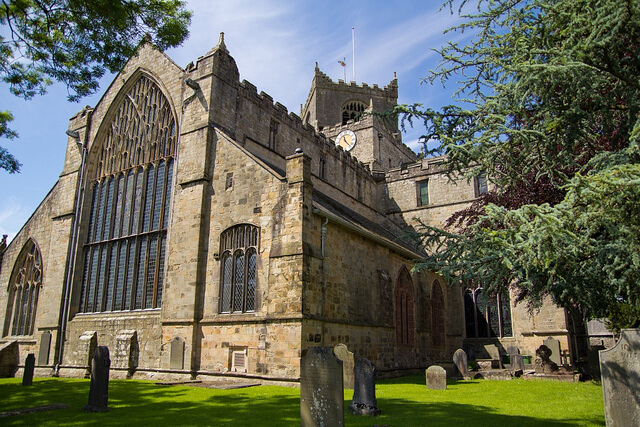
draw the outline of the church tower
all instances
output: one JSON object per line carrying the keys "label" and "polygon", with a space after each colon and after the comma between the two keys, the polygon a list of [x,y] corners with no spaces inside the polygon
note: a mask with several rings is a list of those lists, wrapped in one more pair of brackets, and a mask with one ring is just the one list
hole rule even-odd
{"label": "church tower", "polygon": [[398,84],[395,76],[387,86],[379,88],[377,84],[370,86],[365,83],[358,85],[354,82],[347,83],[342,80],[335,82],[325,74],[321,72],[316,64],[314,76],[309,94],[301,113],[304,122],[308,123],[334,141],[339,146],[375,171],[384,172],[401,164],[416,161],[416,155],[402,142],[397,120],[366,113],[376,112],[381,113],[387,111],[397,103],[398,93]]}

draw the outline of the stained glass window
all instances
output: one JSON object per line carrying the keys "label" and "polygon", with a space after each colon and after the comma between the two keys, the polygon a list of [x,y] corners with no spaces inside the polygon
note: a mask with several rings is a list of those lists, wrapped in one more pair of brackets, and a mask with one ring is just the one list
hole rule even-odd
{"label": "stained glass window", "polygon": [[467,338],[511,337],[513,333],[512,328],[510,302],[508,294],[487,295],[481,287],[474,291],[468,290],[464,294],[466,334]]}
{"label": "stained glass window", "polygon": [[85,248],[85,261],[79,308],[80,312],[97,312],[157,308],[161,307],[165,249],[176,147],[175,118],[170,105],[158,86],[145,76],[141,76],[129,89],[116,109],[108,126],[104,126],[90,153],[90,164],[96,164],[88,179],[92,190],[86,193],[92,198]]}

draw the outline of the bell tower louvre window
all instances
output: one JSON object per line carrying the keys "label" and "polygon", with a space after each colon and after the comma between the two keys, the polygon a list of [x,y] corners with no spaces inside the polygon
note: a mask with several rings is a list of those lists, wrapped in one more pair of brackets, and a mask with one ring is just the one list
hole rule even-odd
{"label": "bell tower louvre window", "polygon": [[84,262],[79,311],[86,313],[159,308],[162,300],[166,239],[173,178],[177,136],[175,116],[169,103],[158,86],[148,77],[142,74],[121,99],[109,123],[103,129],[89,155],[93,169],[87,194],[90,210],[86,241],[84,247]]}

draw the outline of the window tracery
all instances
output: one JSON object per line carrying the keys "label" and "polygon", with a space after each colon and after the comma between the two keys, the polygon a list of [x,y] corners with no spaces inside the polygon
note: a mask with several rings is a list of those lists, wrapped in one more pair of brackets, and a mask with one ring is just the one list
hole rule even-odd
{"label": "window tracery", "polygon": [[34,326],[39,293],[42,283],[42,260],[40,252],[37,246],[33,240],[29,240],[25,245],[18,259],[10,285],[10,289],[9,306],[6,314],[11,317],[11,335],[15,336],[32,335]]}
{"label": "window tracery", "polygon": [[464,298],[466,333],[467,338],[473,338],[508,337],[513,336],[511,318],[510,300],[508,294],[501,294],[490,296],[486,294],[482,288],[465,291]]}
{"label": "window tracery", "polygon": [[165,249],[176,146],[176,121],[168,101],[156,84],[143,75],[135,82],[122,99],[101,140],[97,140],[97,161],[89,191],[91,203],[86,242],[84,248],[84,265],[79,312],[96,312],[159,308],[162,300]]}
{"label": "window tracery", "polygon": [[220,239],[221,253],[220,313],[251,312],[255,310],[255,294],[257,271],[257,257],[259,228],[249,224],[241,224],[231,227],[223,232]]}
{"label": "window tracery", "polygon": [[360,114],[364,112],[366,108],[365,104],[359,101],[351,101],[343,105],[342,110],[342,125],[346,125],[349,120],[357,120]]}

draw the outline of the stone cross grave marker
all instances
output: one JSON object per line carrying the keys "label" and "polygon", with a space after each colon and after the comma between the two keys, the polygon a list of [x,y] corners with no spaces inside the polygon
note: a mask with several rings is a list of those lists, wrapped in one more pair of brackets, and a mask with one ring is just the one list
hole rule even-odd
{"label": "stone cross grave marker", "polygon": [[466,352],[461,349],[455,351],[453,358],[453,362],[456,369],[456,376],[465,379],[469,379],[468,360]]}
{"label": "stone cross grave marker", "polygon": [[434,365],[429,367],[426,371],[426,386],[428,389],[439,390],[446,390],[447,387],[446,382],[446,373],[445,369],[436,365]]}
{"label": "stone cross grave marker", "polygon": [[615,346],[609,349],[600,351],[600,364],[606,425],[610,427],[615,426],[640,426],[640,329],[623,329],[619,339]]}
{"label": "stone cross grave marker", "polygon": [[41,338],[38,356],[38,365],[43,366],[48,365],[49,361],[49,356],[51,340],[51,333],[48,331],[44,331],[41,336]]}
{"label": "stone cross grave marker", "polygon": [[335,427],[344,426],[343,362],[335,356],[332,347],[309,347],[303,354],[301,361],[300,384],[300,398],[301,426],[306,427]]}
{"label": "stone cross grave marker", "polygon": [[108,405],[108,392],[110,363],[109,352],[107,346],[98,346],[95,351],[91,367],[91,379],[89,397],[89,403],[82,409],[86,412],[104,412],[109,410]]}
{"label": "stone cross grave marker", "polygon": [[31,386],[33,382],[34,371],[35,363],[35,356],[33,353],[29,353],[26,358],[24,367],[22,385],[25,386]]}
{"label": "stone cross grave marker", "polygon": [[351,413],[357,415],[362,415],[377,416],[382,412],[377,406],[377,401],[375,393],[375,366],[369,359],[363,358],[355,362],[354,375],[355,380],[354,387],[354,393],[352,402],[348,408]]}
{"label": "stone cross grave marker", "polygon": [[343,364],[343,373],[344,389],[354,389],[354,356],[352,352],[350,352],[345,344],[339,343],[334,348],[334,353],[338,359],[342,360]]}
{"label": "stone cross grave marker", "polygon": [[552,352],[549,359],[557,365],[560,366],[562,365],[561,357],[560,342],[552,337],[549,337],[543,341],[543,344],[547,346]]}

